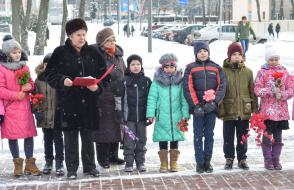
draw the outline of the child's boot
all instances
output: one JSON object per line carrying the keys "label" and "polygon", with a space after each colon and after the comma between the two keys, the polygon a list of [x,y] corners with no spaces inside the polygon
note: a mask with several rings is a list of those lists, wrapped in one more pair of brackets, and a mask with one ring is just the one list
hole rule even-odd
{"label": "child's boot", "polygon": [[35,163],[36,159],[33,157],[26,159],[25,162],[25,168],[24,173],[28,175],[30,175],[39,176],[41,173],[39,169],[37,167]]}
{"label": "child's boot", "polygon": [[273,165],[275,170],[281,170],[282,168],[282,166],[280,162],[280,156],[283,144],[284,143],[274,143],[272,146],[272,153]]}
{"label": "child's boot", "polygon": [[53,160],[46,160],[45,166],[44,166],[43,170],[43,174],[50,174],[52,170]]}
{"label": "child's boot", "polygon": [[211,156],[206,156],[205,159],[204,168],[205,166],[205,171],[208,173],[212,173],[213,172],[213,168],[211,164]]}
{"label": "child's boot", "polygon": [[158,152],[160,159],[161,164],[160,167],[160,172],[162,173],[166,173],[168,170],[168,150],[163,149]]}
{"label": "child's boot", "polygon": [[168,152],[170,152],[170,171],[173,172],[177,172],[178,170],[178,166],[177,162],[180,152],[180,151],[176,149],[172,149]]}
{"label": "child's boot", "polygon": [[56,161],[55,165],[56,169],[56,175],[58,176],[62,176],[66,173],[64,173],[64,169],[63,162],[61,161]]}
{"label": "child's boot", "polygon": [[264,167],[268,170],[273,170],[274,168],[272,156],[272,145],[270,144],[263,144],[261,145],[264,158]]}
{"label": "child's boot", "polygon": [[14,167],[14,176],[17,177],[22,176],[23,174],[23,163],[24,159],[22,158],[17,158],[13,159],[15,169]]}

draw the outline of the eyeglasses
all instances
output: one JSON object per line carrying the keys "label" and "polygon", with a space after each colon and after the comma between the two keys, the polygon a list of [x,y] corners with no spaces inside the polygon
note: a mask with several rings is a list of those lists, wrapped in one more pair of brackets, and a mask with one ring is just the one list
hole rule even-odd
{"label": "eyeglasses", "polygon": [[165,65],[164,68],[168,68],[172,69],[175,68],[175,65]]}
{"label": "eyeglasses", "polygon": [[279,58],[273,58],[269,59],[270,62],[277,61],[279,61]]}
{"label": "eyeglasses", "polygon": [[106,40],[106,43],[116,42],[116,40],[114,39],[110,39]]}

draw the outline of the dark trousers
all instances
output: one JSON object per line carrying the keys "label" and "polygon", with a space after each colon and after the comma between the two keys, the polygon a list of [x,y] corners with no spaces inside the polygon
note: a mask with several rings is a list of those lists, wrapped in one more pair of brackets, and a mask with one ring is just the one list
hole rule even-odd
{"label": "dark trousers", "polygon": [[[275,143],[282,143],[282,131],[283,127],[280,125],[284,122],[282,121],[278,121],[266,120],[265,123],[266,127],[267,125],[267,130],[265,131],[269,134],[267,135],[273,135],[273,138]],[[262,138],[262,142],[263,144],[267,144],[271,145],[272,143],[270,139],[268,137],[264,136]],[[287,123],[288,125],[288,122]]]}
{"label": "dark trousers", "polygon": [[78,170],[79,164],[79,132],[80,134],[81,139],[82,147],[81,145],[81,150],[83,169],[84,172],[88,172],[93,169],[97,167],[95,166],[94,153],[94,145],[92,139],[92,134],[91,136],[92,131],[84,129],[82,130],[81,130],[64,131],[64,135],[65,155],[65,159],[66,165],[68,172],[75,172]]}
{"label": "dark trousers", "polygon": [[[163,149],[168,150],[168,142],[166,141],[161,141],[160,143],[159,141],[159,147],[161,151]],[[170,149],[178,149],[178,141],[171,141],[170,144]]]}
{"label": "dark trousers", "polygon": [[[28,137],[30,138],[25,138],[24,141],[24,149],[25,155],[27,159],[33,157],[34,143],[33,137]],[[19,148],[18,141],[17,139],[13,140],[8,139],[10,140],[8,140],[9,146],[9,148],[12,155],[14,159],[17,158],[19,158]]]}
{"label": "dark trousers", "polygon": [[127,123],[127,127],[134,133],[139,140],[137,141],[136,141],[131,138],[125,132],[124,139],[124,153],[123,151],[125,162],[126,160],[126,165],[131,166],[133,166],[134,159],[137,165],[141,165],[145,163],[146,143],[147,139],[146,135],[146,131],[145,122],[141,121],[142,122],[134,122],[128,121]]}
{"label": "dark trousers", "polygon": [[62,131],[52,128],[44,128],[42,129],[44,136],[44,145],[45,159],[46,161],[50,161],[54,160],[53,151],[53,145],[54,143],[55,151],[55,160],[61,162],[63,162],[64,158],[64,151],[63,153],[64,147]]}
{"label": "dark trousers", "polygon": [[239,119],[237,120],[233,120],[223,121],[223,138],[224,142],[223,149],[225,156],[225,158],[235,158],[235,147],[234,142],[235,136],[235,132],[236,130],[237,144],[236,149],[238,162],[239,161],[247,158],[246,154],[247,150],[247,141],[243,144],[241,144],[242,138],[242,136],[248,134],[249,120],[243,120]]}
{"label": "dark trousers", "polygon": [[[197,165],[198,164],[203,164],[205,158],[212,158],[214,139],[214,130],[216,118],[216,114],[215,112],[211,112],[206,114],[202,117],[196,117],[194,114],[193,119],[194,140],[195,157]],[[204,138],[204,147],[203,144],[203,136]]]}

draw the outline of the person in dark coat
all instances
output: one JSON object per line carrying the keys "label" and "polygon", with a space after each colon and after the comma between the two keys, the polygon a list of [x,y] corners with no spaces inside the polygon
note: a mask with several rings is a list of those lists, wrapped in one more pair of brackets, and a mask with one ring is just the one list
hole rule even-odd
{"label": "person in dark coat", "polygon": [[90,77],[100,78],[106,71],[105,63],[101,56],[97,54],[94,48],[87,45],[86,38],[87,30],[87,26],[84,20],[78,18],[67,21],[65,28],[68,38],[65,43],[65,45],[60,46],[55,49],[47,66],[45,72],[49,85],[56,89],[56,92],[58,103],[56,108],[55,119],[56,126],[63,130],[64,134],[65,156],[67,171],[67,175],[69,179],[77,179],[77,171],[79,164],[79,139],[78,135],[80,132],[82,147],[82,154],[83,172],[92,176],[98,177],[99,173],[96,169],[94,157],[94,147],[91,135],[93,131],[98,129],[99,125],[99,120],[98,107],[96,100],[101,92],[101,88],[96,84],[84,87],[80,86],[73,86],[73,80],[77,77]]}
{"label": "person in dark coat", "polygon": [[[53,160],[55,159],[56,176],[64,175],[63,161],[64,159],[64,147],[62,131],[56,128],[54,124],[55,111],[56,103],[56,94],[55,89],[49,86],[46,80],[45,73],[45,69],[50,59],[52,54],[48,53],[44,58],[42,63],[38,65],[35,69],[37,76],[35,80],[35,94],[44,94],[44,100],[46,108],[40,111],[35,111],[34,113],[37,123],[37,127],[42,128],[44,139],[45,166],[43,168],[43,174],[50,174],[53,166]],[[55,156],[54,158],[53,151],[53,143],[55,150]]]}
{"label": "person in dark coat", "polygon": [[[214,135],[214,130],[216,118],[216,114],[218,110],[218,106],[224,97],[226,90],[226,81],[223,69],[217,64],[209,59],[210,52],[208,44],[204,42],[200,41],[194,44],[194,52],[196,60],[187,66],[184,75],[183,81],[184,95],[189,105],[191,112],[193,113],[194,141],[195,156],[197,165],[196,168],[196,172],[201,173],[205,172],[211,173],[213,169],[210,163],[213,151]],[[213,90],[215,98],[211,95],[210,99],[205,99],[204,96],[209,90]],[[205,138],[203,149],[203,137]]]}
{"label": "person in dark coat", "polygon": [[277,23],[275,29],[275,30],[277,34],[277,38],[279,38],[279,33],[281,28],[280,27],[279,23]]}
{"label": "person in dark coat", "polygon": [[118,116],[121,116],[120,121],[128,127],[128,130],[132,131],[139,140],[136,140],[127,135],[127,131],[125,131],[124,140],[124,159],[126,163],[124,172],[133,172],[133,164],[135,160],[138,171],[143,172],[147,170],[144,165],[145,161],[146,146],[145,148],[147,139],[146,134],[146,116],[147,100],[149,89],[151,84],[151,80],[144,75],[144,70],[142,66],[142,58],[138,55],[135,54],[128,57],[127,62],[127,68],[125,76],[123,80],[117,82],[113,89],[115,94],[116,109],[119,113]]}
{"label": "person in dark coat", "polygon": [[92,45],[96,50],[96,53],[103,58],[105,62],[108,69],[113,65],[114,66],[109,76],[108,80],[104,83],[105,87],[103,91],[98,100],[100,117],[99,130],[95,132],[94,136],[94,140],[96,143],[96,147],[98,163],[104,168],[109,168],[109,163],[116,164],[124,164],[124,160],[118,158],[119,143],[121,140],[121,132],[120,125],[119,121],[113,119],[116,117],[115,108],[115,102],[114,95],[111,89],[112,89],[113,82],[123,79],[126,67],[122,57],[123,56],[123,52],[122,48],[115,43],[115,37],[112,28],[105,28],[98,32],[96,38],[96,44]]}
{"label": "person in dark coat", "polygon": [[233,168],[233,163],[235,156],[235,144],[234,146],[235,137],[236,135],[237,141],[236,150],[238,163],[238,167],[245,170],[249,169],[246,159],[247,159],[247,142],[242,142],[242,136],[246,136],[248,133],[249,123],[249,119],[251,116],[251,114],[258,111],[258,102],[257,98],[254,93],[254,86],[253,73],[246,65],[243,60],[242,62],[243,50],[240,44],[236,42],[229,45],[227,53],[228,58],[224,60],[223,69],[225,73],[227,80],[227,85],[225,97],[219,107],[218,115],[223,121],[223,137],[224,141],[223,148],[226,160],[225,169],[229,170]]}
{"label": "person in dark coat", "polygon": [[274,38],[274,32],[273,25],[271,22],[268,27],[268,32],[270,37],[272,35]]}

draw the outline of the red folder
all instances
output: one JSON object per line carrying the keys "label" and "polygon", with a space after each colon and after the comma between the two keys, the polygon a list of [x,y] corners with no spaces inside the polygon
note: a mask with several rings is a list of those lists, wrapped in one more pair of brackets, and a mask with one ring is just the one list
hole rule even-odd
{"label": "red folder", "polygon": [[73,86],[88,86],[96,84],[98,84],[113,70],[114,66],[114,64],[112,64],[103,75],[102,77],[98,79],[91,77],[76,77],[73,82]]}
{"label": "red folder", "polygon": [[92,85],[97,84],[97,80],[98,81],[96,78],[82,77],[76,77],[73,81],[73,85],[76,86],[88,86]]}

